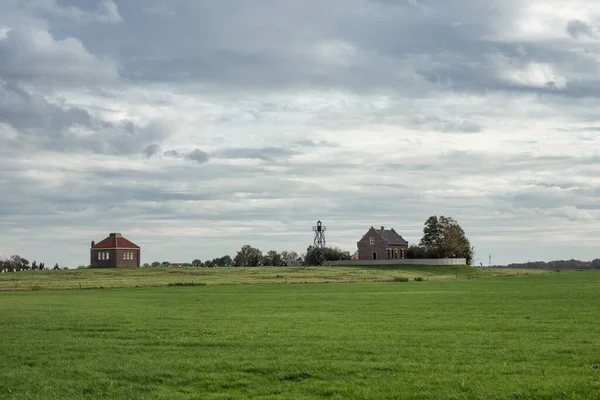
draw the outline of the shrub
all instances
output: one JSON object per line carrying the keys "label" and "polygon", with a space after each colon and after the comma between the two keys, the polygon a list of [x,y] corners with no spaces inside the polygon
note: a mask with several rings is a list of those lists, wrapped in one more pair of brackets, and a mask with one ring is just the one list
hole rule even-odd
{"label": "shrub", "polygon": [[409,280],[409,278],[405,277],[394,277],[393,280],[393,282],[408,282]]}
{"label": "shrub", "polygon": [[173,283],[168,283],[168,286],[205,286],[206,284],[206,283],[188,282],[171,282]]}
{"label": "shrub", "polygon": [[420,282],[424,281],[424,278],[422,277],[416,277],[415,276],[414,281],[418,281]]}

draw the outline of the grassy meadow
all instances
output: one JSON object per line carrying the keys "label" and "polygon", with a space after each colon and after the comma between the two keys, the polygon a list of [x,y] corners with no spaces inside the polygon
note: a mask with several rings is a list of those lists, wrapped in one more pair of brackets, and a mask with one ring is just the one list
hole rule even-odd
{"label": "grassy meadow", "polygon": [[384,282],[402,278],[432,280],[453,280],[483,278],[512,275],[549,273],[543,270],[522,270],[514,269],[474,268],[467,266],[420,266],[416,265],[364,266],[352,266],[318,267],[301,267],[201,268],[193,267],[169,268],[82,269],[47,271],[30,271],[0,274],[0,291],[25,290],[51,290],[144,287],[153,287],[177,284],[219,285],[243,284],[324,283]]}
{"label": "grassy meadow", "polygon": [[[277,399],[341,398],[366,399],[600,399],[600,271],[572,271],[475,279],[349,283],[343,284],[278,284],[139,287],[86,290],[5,291],[0,293],[0,399],[244,399],[248,398]],[[391,268],[390,277],[400,274]],[[427,272],[420,266],[419,277]]]}

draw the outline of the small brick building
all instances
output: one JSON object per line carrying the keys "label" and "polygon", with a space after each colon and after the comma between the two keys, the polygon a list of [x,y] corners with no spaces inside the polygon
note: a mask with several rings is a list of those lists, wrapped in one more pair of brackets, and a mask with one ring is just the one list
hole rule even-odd
{"label": "small brick building", "polygon": [[380,230],[371,226],[367,233],[357,242],[358,250],[358,260],[375,260],[398,259],[404,259],[406,251],[408,247],[408,242],[392,228],[387,230],[382,225]]}
{"label": "small brick building", "polygon": [[140,267],[140,247],[125,238],[119,233],[110,233],[108,237],[97,243],[91,241],[90,258],[90,267],[95,268],[121,268]]}

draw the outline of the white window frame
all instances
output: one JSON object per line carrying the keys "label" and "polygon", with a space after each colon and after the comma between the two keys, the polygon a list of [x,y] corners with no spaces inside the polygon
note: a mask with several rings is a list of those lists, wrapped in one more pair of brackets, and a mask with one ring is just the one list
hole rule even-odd
{"label": "white window frame", "polygon": [[370,237],[370,245],[374,245],[375,243],[375,239],[374,237]]}
{"label": "white window frame", "polygon": [[102,256],[102,252],[97,252],[97,259],[99,260],[103,259],[100,257]]}

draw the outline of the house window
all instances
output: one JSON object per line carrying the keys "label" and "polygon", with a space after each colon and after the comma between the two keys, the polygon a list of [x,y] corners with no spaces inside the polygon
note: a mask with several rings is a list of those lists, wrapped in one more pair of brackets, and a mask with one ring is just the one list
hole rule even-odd
{"label": "house window", "polygon": [[392,251],[391,249],[387,249],[387,259],[391,259],[392,257]]}
{"label": "house window", "polygon": [[375,239],[374,237],[370,237],[370,245],[374,245],[375,243]]}
{"label": "house window", "polygon": [[398,259],[398,249],[394,249],[394,259]]}
{"label": "house window", "polygon": [[377,259],[377,254],[378,253],[374,252],[372,254],[372,259],[375,260]]}
{"label": "house window", "polygon": [[123,255],[123,259],[126,260],[127,260],[127,252],[124,252]]}
{"label": "house window", "polygon": [[106,252],[106,258],[108,261],[109,257],[109,252]]}
{"label": "house window", "polygon": [[100,252],[98,252],[97,255],[98,260],[101,260],[101,257],[102,253]]}

